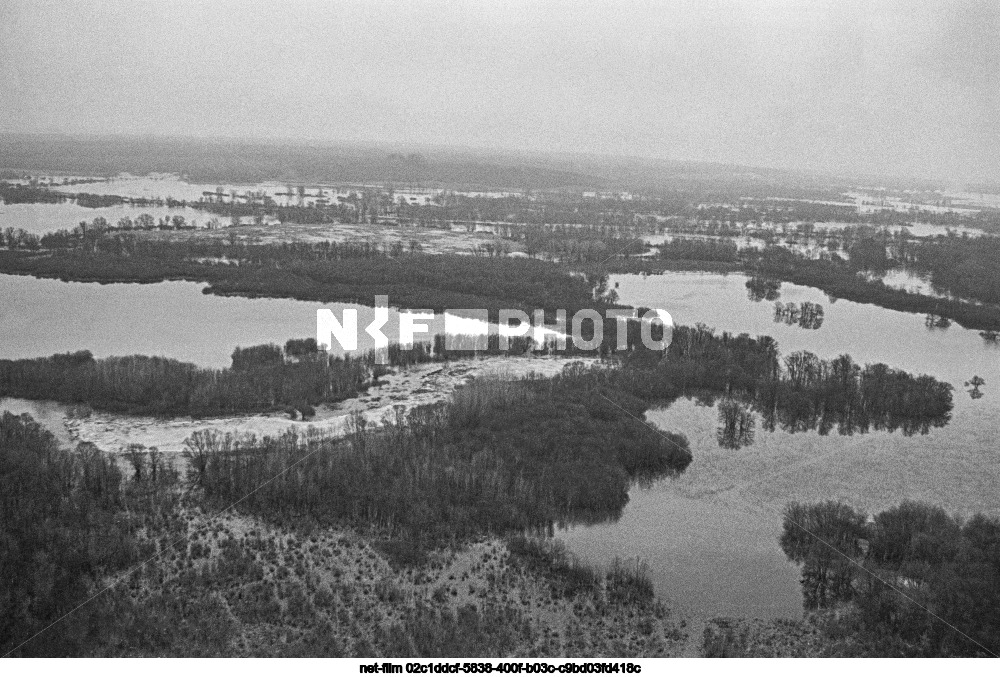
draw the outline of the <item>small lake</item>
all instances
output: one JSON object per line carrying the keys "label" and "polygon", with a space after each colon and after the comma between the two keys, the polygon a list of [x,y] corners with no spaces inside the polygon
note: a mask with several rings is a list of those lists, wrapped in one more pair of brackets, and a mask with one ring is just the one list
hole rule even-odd
{"label": "small lake", "polygon": [[[799,617],[802,607],[797,568],[785,560],[778,544],[784,505],[790,501],[844,500],[869,511],[879,511],[908,498],[929,501],[968,517],[977,510],[1000,515],[1000,421],[996,388],[1000,386],[1000,349],[954,324],[950,329],[926,329],[923,317],[840,300],[833,303],[819,290],[782,283],[780,302],[816,302],[824,307],[824,323],[816,330],[774,322],[773,303],[748,301],[745,275],[670,273],[663,275],[622,275],[611,278],[623,302],[668,310],[679,325],[702,322],[719,330],[776,337],[783,356],[804,349],[828,359],[847,352],[859,363],[881,362],[916,373],[927,373],[955,385],[952,422],[925,435],[905,436],[900,432],[821,436],[816,432],[766,432],[758,424],[754,443],[737,450],[720,448],[716,436],[719,424],[717,408],[683,399],[666,408],[647,411],[647,420],[661,428],[686,434],[695,459],[682,475],[647,488],[634,487],[620,521],[610,524],[571,527],[557,534],[582,560],[607,566],[616,557],[645,559],[659,594],[681,612],[702,616]],[[982,398],[973,400],[962,385],[976,373],[986,379]]]}

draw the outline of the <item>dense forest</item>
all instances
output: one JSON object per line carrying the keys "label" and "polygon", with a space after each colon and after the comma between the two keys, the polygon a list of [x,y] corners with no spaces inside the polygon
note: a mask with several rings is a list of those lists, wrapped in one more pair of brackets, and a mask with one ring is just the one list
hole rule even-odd
{"label": "dense forest", "polygon": [[[100,588],[104,575],[125,568],[140,555],[132,535],[137,525],[122,515],[127,499],[122,474],[115,462],[91,445],[82,444],[74,451],[60,448],[53,436],[30,418],[3,412],[0,422],[0,500],[0,574],[4,583],[0,588],[0,655],[8,652],[81,603]],[[89,653],[104,624],[114,624],[113,614],[106,603],[84,607],[75,613],[73,622],[40,638],[25,650],[22,655],[79,655]],[[170,481],[170,469],[164,466],[160,473],[159,483]]]}
{"label": "dense forest", "polygon": [[977,514],[967,521],[948,514],[939,507],[908,501],[869,517],[844,503],[790,504],[786,510],[781,545],[787,556],[802,567],[802,586],[806,608],[844,608],[824,629],[830,637],[832,655],[902,656],[996,656],[1000,651],[1000,520]]}
{"label": "dense forest", "polygon": [[[581,566],[521,535],[526,528],[548,530],[554,520],[613,519],[625,504],[631,481],[682,471],[691,459],[684,436],[653,431],[642,422],[643,402],[618,391],[578,387],[579,366],[554,379],[482,380],[459,390],[448,403],[416,408],[373,430],[358,416],[345,439],[290,433],[261,440],[201,430],[188,440],[186,480],[155,449],[129,448],[127,475],[114,461],[86,442],[68,452],[27,416],[4,414],[0,421],[0,534],[7,545],[0,554],[5,614],[0,625],[0,652],[22,655],[403,655],[490,655],[541,640],[543,635],[513,606],[498,598],[451,610],[449,588],[442,585],[426,600],[409,598],[391,579],[321,583],[317,563],[351,548],[350,542],[316,527],[350,529],[371,539],[401,573],[429,579],[437,547],[510,534],[510,560],[497,563],[496,589],[506,591],[520,566],[542,571],[553,595],[582,610],[582,602],[600,605],[601,613],[637,614],[647,625],[666,613],[652,602],[652,586],[639,569],[615,566],[606,575]],[[236,502],[240,511],[285,529],[281,540],[254,530],[239,537],[203,516]],[[368,597],[394,609],[392,618],[384,618]],[[256,640],[234,644],[247,634]]]}
{"label": "dense forest", "polygon": [[292,434],[276,440],[242,440],[210,433],[194,436],[188,452],[199,486],[223,503],[242,496],[285,467],[297,467],[246,500],[244,506],[263,515],[287,514],[325,520],[365,519],[404,543],[466,537],[485,530],[503,532],[545,528],[555,520],[602,520],[616,517],[627,501],[631,481],[683,470],[692,459],[683,436],[653,431],[641,419],[647,403],[605,385],[599,387],[571,366],[559,378],[475,381],[459,390],[446,404],[417,407],[374,430],[359,415],[352,420],[346,441],[318,437],[301,439]]}

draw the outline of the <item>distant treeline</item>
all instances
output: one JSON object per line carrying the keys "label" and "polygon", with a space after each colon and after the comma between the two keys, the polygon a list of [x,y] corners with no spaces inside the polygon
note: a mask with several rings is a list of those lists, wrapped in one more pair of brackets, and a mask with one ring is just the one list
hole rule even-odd
{"label": "distant treeline", "polygon": [[[968,329],[1000,330],[1000,307],[985,306],[970,302],[924,295],[886,286],[880,279],[868,280],[858,274],[858,270],[864,268],[856,262],[853,266],[841,261],[808,259],[780,247],[765,249],[755,261],[746,260],[748,271],[756,275],[820,289],[830,296],[860,303],[874,304],[887,309],[923,314],[932,314],[950,319]],[[976,257],[971,267],[960,267],[957,276],[967,275],[967,284],[974,282],[984,284],[984,292],[977,292],[960,284],[951,290],[969,290],[968,298],[982,298],[995,288],[994,273],[979,263],[983,259]],[[949,275],[943,265],[935,268],[945,280]],[[986,251],[993,251],[996,243],[983,242]],[[923,251],[923,245],[916,245],[917,251]],[[965,250],[971,255],[973,246]]]}
{"label": "distant treeline", "polygon": [[751,276],[747,295],[753,301],[777,299],[777,282],[786,282],[820,289],[831,298],[876,305],[887,309],[946,318],[966,328],[1000,331],[1000,306],[984,305],[970,301],[926,295],[886,286],[877,276],[910,261],[915,269],[930,272],[935,285],[958,296],[990,303],[1000,297],[999,279],[987,263],[998,250],[997,238],[986,237],[981,239],[941,238],[923,243],[910,243],[889,252],[894,243],[869,238],[851,242],[849,260],[835,254],[813,259],[780,246],[743,249],[734,260],[735,247],[711,241],[680,241],[660,246],[661,257],[636,257],[613,260],[590,268],[593,275],[601,271],[619,273],[654,274],[675,270],[685,270],[726,273],[739,271]]}
{"label": "distant treeline", "polygon": [[958,297],[994,304],[1000,304],[1000,272],[996,263],[1000,260],[1000,237],[989,236],[981,237],[946,237],[942,236],[911,245],[900,259],[899,263],[918,272],[929,274],[932,285],[936,288]]}
{"label": "distant treeline", "polygon": [[68,201],[68,196],[62,192],[49,190],[48,188],[26,184],[0,181],[0,200],[7,204],[28,204],[33,203],[56,204]]}
{"label": "distant treeline", "polygon": [[[186,206],[189,202],[168,198],[129,197],[107,194],[77,193],[53,190],[46,186],[0,181],[0,200],[8,204],[28,204],[32,203],[53,204],[68,202],[76,202],[79,206],[93,209],[121,205],[127,205],[139,207],[164,206],[174,208]],[[73,181],[62,185],[73,185],[82,182]],[[191,203],[193,207],[199,203]]]}
{"label": "distant treeline", "polygon": [[678,238],[658,246],[658,254],[660,258],[670,260],[692,260],[731,263],[739,262],[739,254],[736,244],[730,240],[706,240],[687,238]]}
{"label": "distant treeline", "polygon": [[518,226],[499,230],[506,232],[510,239],[523,243],[525,253],[531,256],[541,256],[570,264],[600,263],[612,258],[626,258],[644,253],[649,248],[642,239],[633,229],[612,227],[607,225],[573,226],[540,224],[536,226]]}
{"label": "distant treeline", "polygon": [[433,309],[440,312],[447,308],[523,309],[529,313],[535,309],[564,309],[571,313],[584,308],[602,310],[611,304],[605,298],[595,298],[595,291],[607,275],[580,276],[561,266],[532,259],[498,257],[482,258],[452,254],[430,255],[395,252],[363,244],[294,244],[246,246],[221,242],[163,242],[136,238],[127,233],[114,233],[89,240],[81,239],[78,246],[44,252],[0,251],[0,272],[76,281],[152,283],[167,280],[184,280],[209,283],[206,293],[252,297],[273,297],[325,302],[352,302],[373,306],[375,295],[387,295],[393,307]]}
{"label": "distant treeline", "polygon": [[[973,214],[924,208],[920,205],[913,205],[912,209],[901,211],[888,207],[881,209],[860,212],[855,204],[827,204],[800,199],[784,199],[778,200],[763,198],[744,200],[729,195],[718,200],[722,204],[698,206],[693,218],[704,224],[754,224],[771,223],[781,225],[803,222],[815,224],[828,223],[848,223],[881,227],[905,227],[915,222],[926,223],[942,226],[979,228],[990,233],[1000,231],[1000,211],[987,209]],[[835,199],[844,199],[839,195]]]}
{"label": "distant treeline", "polygon": [[788,505],[780,544],[789,558],[802,566],[802,587],[806,609],[841,607],[836,619],[825,624],[831,655],[888,656],[973,656],[994,657],[1000,653],[1000,520],[979,514],[966,521],[949,515],[939,507],[908,501],[875,515],[871,522],[866,514],[843,503],[833,502]]}

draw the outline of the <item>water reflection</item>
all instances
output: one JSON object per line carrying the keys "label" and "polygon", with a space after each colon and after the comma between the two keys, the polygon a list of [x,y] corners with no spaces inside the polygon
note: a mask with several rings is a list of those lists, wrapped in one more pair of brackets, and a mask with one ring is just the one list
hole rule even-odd
{"label": "water reflection", "polygon": [[[682,475],[652,487],[631,489],[629,502],[617,523],[564,529],[558,535],[572,551],[588,562],[608,565],[617,557],[644,557],[657,591],[677,611],[705,616],[798,617],[802,612],[801,570],[786,559],[778,543],[785,503],[842,500],[871,513],[893,507],[908,498],[930,502],[966,516],[978,511],[1000,515],[1000,466],[993,451],[1000,432],[995,389],[982,387],[980,398],[956,397],[948,426],[891,431],[871,424],[864,435],[848,424],[844,435],[820,434],[820,426],[785,425],[776,416],[773,431],[766,428],[763,414],[751,406],[756,419],[753,443],[734,451],[719,444],[721,413],[712,398],[681,398],[666,408],[649,411],[646,419],[661,429],[685,433],[695,459]],[[703,322],[720,330],[774,336],[784,356],[806,349],[829,361],[847,352],[860,364],[880,362],[917,374],[928,374],[960,388],[975,373],[986,381],[1000,379],[995,343],[970,330],[925,331],[924,317],[841,300],[834,304],[819,290],[786,283],[781,286],[782,300],[799,304],[806,301],[825,306],[824,325],[813,332],[773,321],[772,307],[749,303],[747,276],[673,273],[661,276],[613,275],[622,302],[667,309],[679,325]]]}
{"label": "water reflection", "polygon": [[963,384],[965,387],[969,388],[968,392],[973,400],[983,398],[983,394],[980,388],[987,383],[981,376],[976,375],[971,379]]}
{"label": "water reflection", "polygon": [[776,301],[774,308],[774,323],[783,322],[789,326],[797,326],[801,328],[814,330],[821,328],[824,320],[824,313],[823,306],[806,300],[797,305],[791,301],[785,304]]}
{"label": "water reflection", "polygon": [[718,406],[719,418],[719,427],[717,435],[719,446],[726,449],[738,449],[753,444],[756,424],[756,417],[748,406],[728,398]]}

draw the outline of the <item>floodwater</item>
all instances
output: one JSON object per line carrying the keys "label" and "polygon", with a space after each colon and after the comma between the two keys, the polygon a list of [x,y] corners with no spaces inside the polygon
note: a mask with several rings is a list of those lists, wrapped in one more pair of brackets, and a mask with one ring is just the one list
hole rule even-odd
{"label": "floodwater", "polygon": [[[375,339],[364,330],[377,318],[372,306],[265,298],[222,297],[203,293],[204,283],[172,281],[149,284],[64,282],[59,280],[0,274],[0,359],[21,359],[89,349],[96,357],[136,354],[162,356],[213,368],[229,367],[234,348],[270,343],[282,345],[289,339],[317,337],[317,310],[330,309],[340,324],[345,308],[357,309],[358,352],[375,348]],[[471,315],[437,314],[433,320],[414,319],[414,342],[430,341],[433,334],[476,335],[498,331],[497,324],[488,325]],[[381,330],[390,342],[405,341],[400,335],[400,311],[390,308],[387,322]],[[547,329],[539,335],[555,333]]]}
{"label": "floodwater", "polygon": [[[952,422],[925,435],[879,432],[849,436],[764,431],[758,424],[754,443],[737,450],[721,449],[716,440],[717,410],[686,399],[646,414],[652,425],[686,434],[695,459],[683,474],[650,487],[635,487],[621,519],[614,523],[568,528],[557,534],[585,561],[609,565],[614,558],[642,558],[648,563],[658,594],[682,614],[702,616],[796,617],[802,612],[797,568],[786,560],[778,545],[782,510],[788,501],[845,500],[870,511],[881,510],[907,498],[931,501],[966,516],[978,511],[1000,515],[1000,458],[994,444],[1000,436],[1000,417],[996,416],[1000,383],[1000,347],[961,327],[927,329],[923,317],[840,300],[832,302],[818,290],[783,283],[780,302],[816,302],[824,307],[824,322],[818,330],[774,322],[773,303],[749,301],[743,275],[672,273],[656,276],[624,275],[611,277],[623,302],[667,310],[680,325],[703,322],[720,330],[774,336],[784,354],[807,349],[826,359],[848,352],[860,363],[882,362],[915,373],[928,373],[955,386]],[[167,282],[146,285],[75,283],[0,274],[0,358],[23,358],[86,349],[98,356],[133,354],[162,355],[211,367],[227,366],[234,347],[315,336],[317,308],[344,309],[343,305],[286,300],[207,296],[201,283]],[[49,424],[60,416],[46,404],[5,400],[0,406],[28,413]],[[980,399],[971,398],[963,384],[977,374],[986,380]],[[375,311],[361,308],[358,326],[365,327]],[[393,337],[397,314],[391,311],[386,334]]]}
{"label": "floodwater", "polygon": [[316,333],[316,309],[322,307],[337,308],[336,304],[321,304],[290,300],[231,298],[202,294],[204,284],[189,282],[165,282],[147,285],[82,283],[0,274],[0,358],[12,359],[43,356],[70,351],[89,350],[97,357],[138,354],[160,355],[206,366],[228,366],[233,348],[271,342],[282,344],[290,338],[314,337]]}
{"label": "floodwater", "polygon": [[[848,352],[860,363],[880,362],[916,373],[928,373],[955,386],[952,422],[925,435],[904,436],[901,432],[822,436],[816,432],[765,432],[758,421],[754,443],[737,450],[720,448],[716,438],[719,423],[716,408],[683,399],[668,407],[647,411],[647,420],[657,427],[684,433],[690,441],[694,460],[683,474],[648,488],[634,487],[621,519],[615,523],[572,527],[557,534],[583,560],[607,566],[615,557],[645,559],[659,595],[679,611],[698,616],[798,617],[802,610],[797,567],[787,562],[778,544],[783,508],[790,501],[842,500],[869,511],[879,511],[908,498],[932,502],[967,517],[978,511],[1000,515],[1000,458],[994,442],[1000,437],[997,388],[1000,384],[1000,349],[963,328],[927,329],[923,317],[840,300],[833,303],[819,290],[783,283],[780,301],[821,303],[825,321],[816,331],[773,321],[773,303],[748,301],[744,275],[672,273],[660,276],[621,275],[612,279],[623,302],[668,310],[679,325],[702,322],[720,331],[775,336],[783,355],[806,349],[826,359]],[[987,380],[980,399],[972,399],[963,383],[977,374]]]}
{"label": "floodwater", "polygon": [[[958,235],[980,236],[985,233],[981,229],[965,226],[949,226],[917,221],[904,226],[914,237],[935,237],[941,235],[947,235],[950,230]],[[858,227],[866,224],[838,222],[818,222],[814,225],[818,228],[835,229],[841,229],[849,227]],[[895,232],[904,228],[899,225],[890,225],[887,230]]]}
{"label": "floodwater", "polygon": [[39,236],[59,230],[71,230],[82,221],[91,222],[98,217],[103,217],[112,225],[117,225],[118,220],[125,217],[135,220],[140,214],[149,214],[159,223],[161,219],[176,216],[183,216],[188,224],[203,225],[215,215],[208,212],[191,208],[146,206],[138,207],[123,205],[95,208],[82,207],[74,202],[52,203],[29,203],[7,204],[0,202],[0,229],[11,228],[20,229]]}
{"label": "floodwater", "polygon": [[[228,201],[233,193],[241,197],[249,194],[266,195],[280,205],[311,206],[319,199],[324,199],[331,203],[342,197],[347,198],[352,192],[361,193],[367,190],[386,190],[378,185],[355,186],[284,183],[271,181],[257,184],[205,184],[191,183],[171,174],[153,174],[145,176],[123,175],[106,180],[63,186],[52,186],[53,190],[72,193],[86,193],[141,198],[163,199],[172,198],[176,200],[197,201],[206,197],[206,193],[212,193]],[[395,201],[404,200],[410,204],[429,205],[443,190],[427,191],[398,190],[393,192]],[[502,191],[454,191],[454,194],[469,197],[501,198],[522,195],[518,192]]]}

